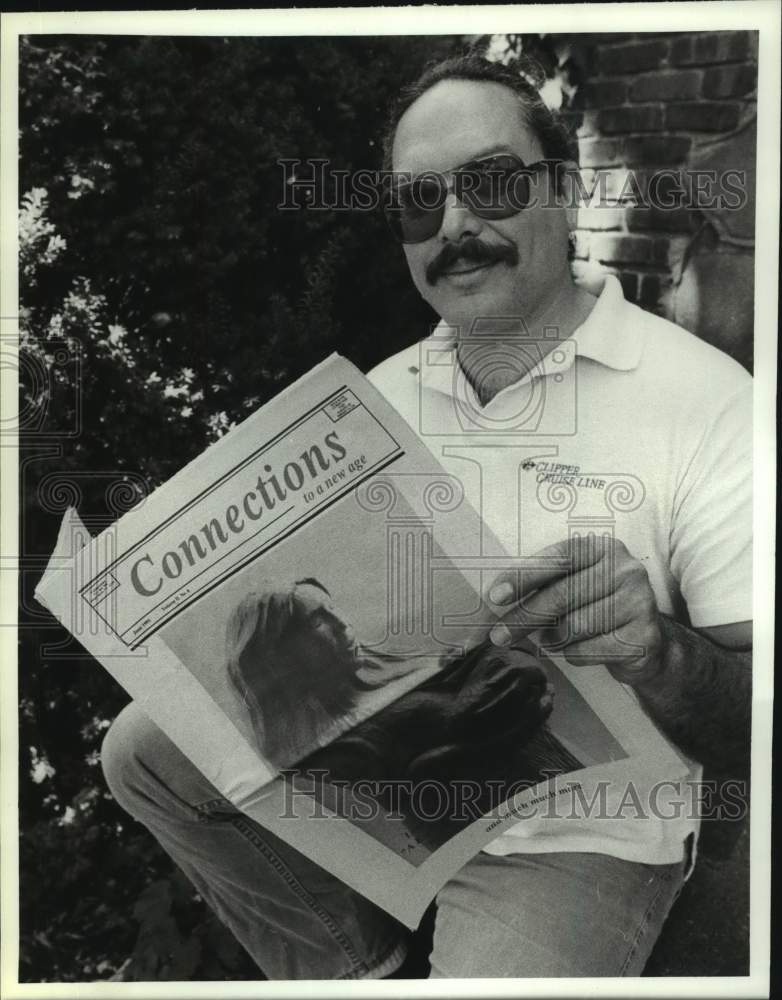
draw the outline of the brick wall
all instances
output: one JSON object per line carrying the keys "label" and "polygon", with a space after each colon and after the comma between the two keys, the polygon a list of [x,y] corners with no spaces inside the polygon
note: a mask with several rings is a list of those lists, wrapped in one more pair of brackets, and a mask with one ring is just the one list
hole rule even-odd
{"label": "brick wall", "polygon": [[[589,189],[595,181],[595,171],[605,172],[606,194],[612,199],[628,188],[628,171],[632,171],[642,194],[648,194],[648,179],[663,167],[678,170],[735,168],[748,170],[751,202],[741,214],[682,208],[664,211],[625,204],[581,209],[578,217],[576,274],[597,267],[618,274],[628,299],[676,321],[728,351],[748,367],[751,363],[754,212],[754,128],[757,70],[757,33],[732,31],[656,35],[591,35],[569,36],[579,52],[584,81],[578,88],[574,104],[582,174]],[[718,271],[720,281],[708,277]],[[721,316],[725,304],[729,316]]]}

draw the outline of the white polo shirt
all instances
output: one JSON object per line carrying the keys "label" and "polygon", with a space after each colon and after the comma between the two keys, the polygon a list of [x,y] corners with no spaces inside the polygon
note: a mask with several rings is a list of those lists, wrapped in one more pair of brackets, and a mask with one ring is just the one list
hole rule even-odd
{"label": "white polo shirt", "polygon": [[[455,331],[442,322],[430,337],[377,366],[368,377],[424,440],[447,471],[459,477],[471,502],[504,548],[513,555],[528,556],[577,532],[612,532],[646,568],[661,611],[697,628],[752,619],[752,379],[738,363],[688,332],[625,301],[617,278],[607,275],[591,314],[572,336],[546,353],[520,330],[515,343],[525,342],[534,368],[482,406],[456,360]],[[571,850],[597,851],[648,863],[669,863],[681,860],[683,839],[697,826],[692,820],[576,820],[569,822],[542,819],[522,822],[486,848],[492,853]],[[499,340],[485,371],[513,364]]]}

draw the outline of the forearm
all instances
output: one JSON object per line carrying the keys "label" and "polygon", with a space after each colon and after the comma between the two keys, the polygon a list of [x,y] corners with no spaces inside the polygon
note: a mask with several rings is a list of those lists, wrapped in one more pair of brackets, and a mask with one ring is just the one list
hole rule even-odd
{"label": "forearm", "polygon": [[638,680],[633,686],[645,710],[669,739],[689,757],[717,773],[749,774],[752,665],[752,653],[721,647],[706,637],[662,615],[660,624],[663,640],[657,669],[652,676]]}

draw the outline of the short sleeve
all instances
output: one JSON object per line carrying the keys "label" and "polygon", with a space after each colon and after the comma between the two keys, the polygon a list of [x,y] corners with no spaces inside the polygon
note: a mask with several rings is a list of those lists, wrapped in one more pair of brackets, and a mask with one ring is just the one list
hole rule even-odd
{"label": "short sleeve", "polygon": [[752,619],[752,490],[753,470],[752,379],[748,379],[702,427],[699,439],[677,485],[671,533],[671,570],[678,581],[693,627],[708,627]]}

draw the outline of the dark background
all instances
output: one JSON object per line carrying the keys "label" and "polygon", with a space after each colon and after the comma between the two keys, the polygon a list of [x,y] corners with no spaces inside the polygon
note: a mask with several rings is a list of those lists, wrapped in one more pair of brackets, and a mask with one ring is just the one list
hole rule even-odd
{"label": "dark background", "polygon": [[[365,369],[425,335],[435,318],[415,290],[379,213],[278,212],[283,177],[278,158],[328,157],[334,169],[380,168],[380,140],[389,101],[428,61],[490,40],[461,37],[286,39],[29,36],[20,48],[21,541],[20,716],[21,981],[137,980],[258,978],[259,972],[194,894],[147,833],[116,807],[98,767],[101,736],[128,697],[31,598],[67,505],[74,504],[92,531],[101,530],[210,443],[334,349]],[[498,36],[506,57],[529,53],[540,62],[547,100],[561,105],[578,135],[584,171],[607,169],[617,187],[629,168],[642,179],[659,166],[711,163],[754,168],[755,36],[748,32],[706,32],[696,35]],[[686,209],[665,214],[624,207],[580,215],[575,270],[596,265],[620,275],[627,298],[685,325],[751,367],[753,229],[745,214],[726,218]],[[689,963],[684,974],[741,971],[746,943],[698,967],[697,943],[715,924],[692,919]],[[741,865],[727,879],[738,885],[739,930],[746,886]]]}

